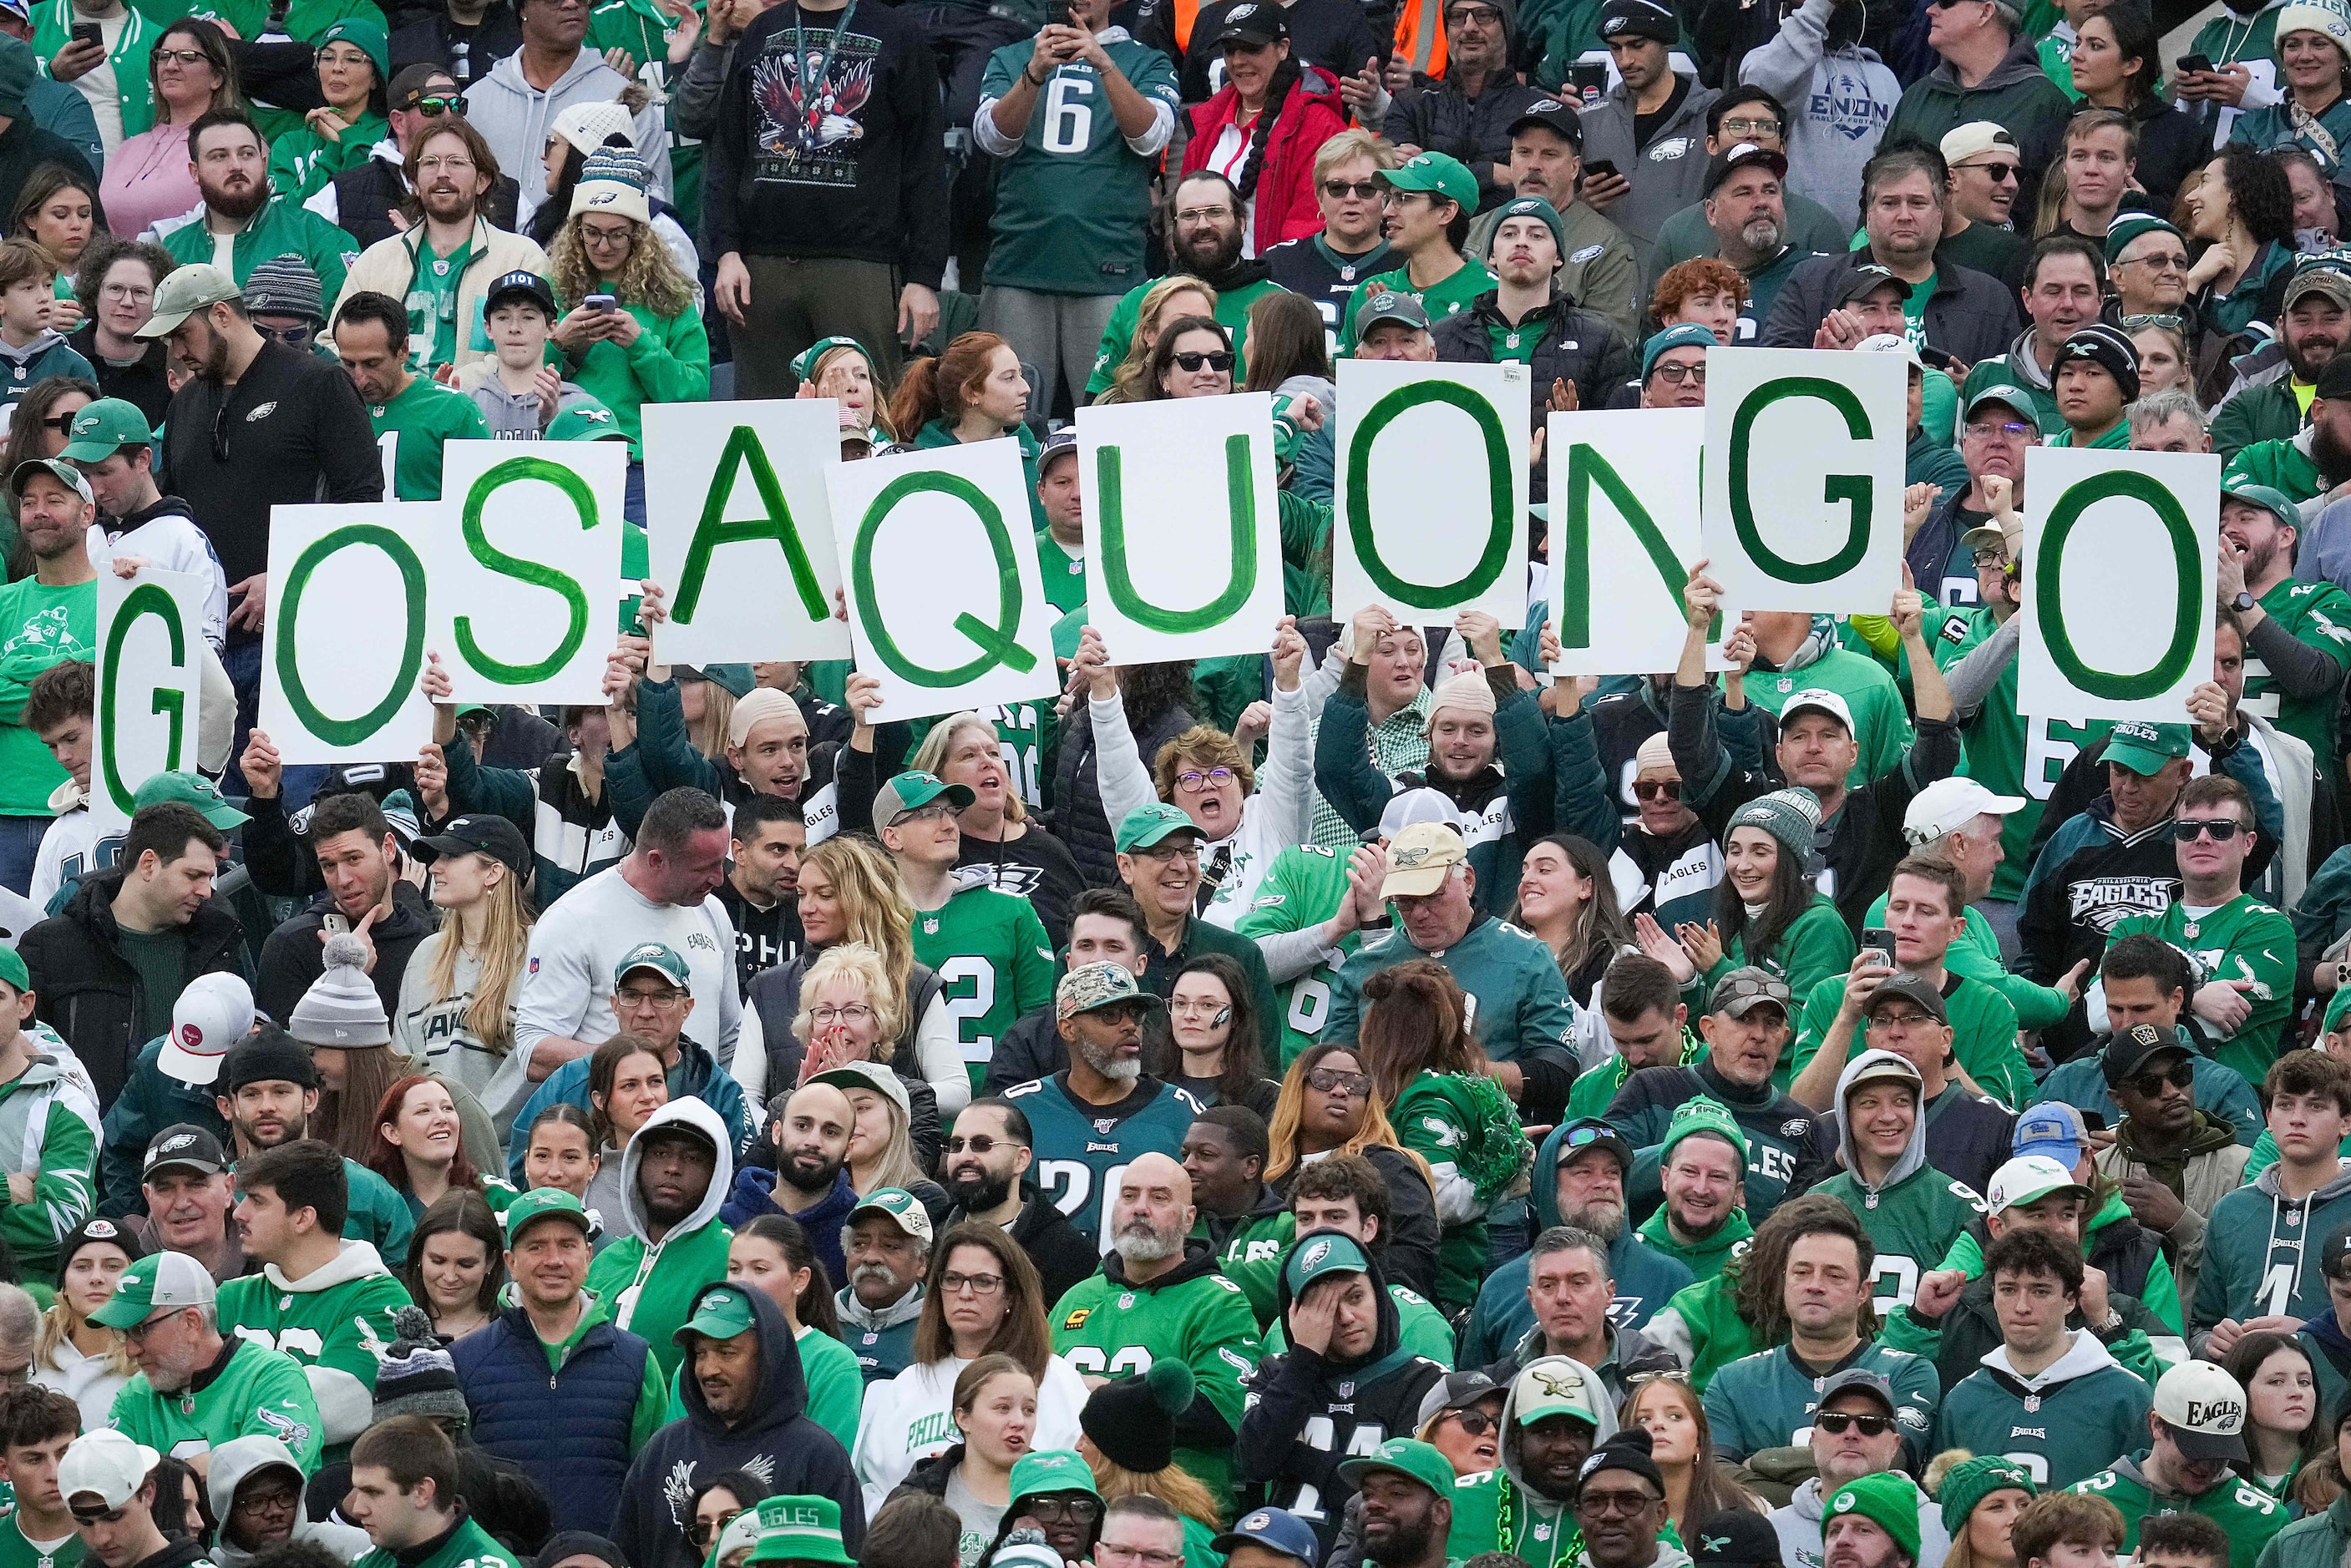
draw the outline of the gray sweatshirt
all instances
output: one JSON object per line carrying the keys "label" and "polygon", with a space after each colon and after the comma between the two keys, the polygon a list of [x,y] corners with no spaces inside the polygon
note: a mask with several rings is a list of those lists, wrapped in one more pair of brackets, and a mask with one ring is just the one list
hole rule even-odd
{"label": "gray sweatshirt", "polygon": [[1902,90],[1900,81],[1872,50],[1846,41],[1831,50],[1828,35],[1835,0],[1805,0],[1784,19],[1772,40],[1745,55],[1740,67],[1740,83],[1761,87],[1788,106],[1791,121],[1786,134],[1787,186],[1850,221],[1864,165],[1876,151]]}

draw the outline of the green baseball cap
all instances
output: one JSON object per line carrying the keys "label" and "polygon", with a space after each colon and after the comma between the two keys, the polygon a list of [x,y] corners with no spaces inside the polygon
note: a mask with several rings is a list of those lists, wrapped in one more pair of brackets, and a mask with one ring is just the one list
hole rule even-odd
{"label": "green baseball cap", "polygon": [[857,1568],[856,1560],[846,1552],[841,1533],[840,1504],[828,1498],[806,1495],[787,1495],[764,1499],[758,1505],[758,1532],[747,1562],[803,1562],[831,1563]]}
{"label": "green baseball cap", "polygon": [[616,990],[632,971],[646,968],[655,970],[690,995],[692,992],[691,970],[685,960],[668,945],[658,941],[645,941],[635,945],[625,953],[616,965],[613,975],[613,984]]}
{"label": "green baseball cap", "polygon": [[2169,761],[2187,757],[2189,746],[2189,729],[2184,724],[2159,724],[2131,719],[2116,724],[2110,732],[2104,758],[2143,776],[2153,776]]}
{"label": "green baseball cap", "polygon": [[927,1251],[934,1240],[934,1228],[926,1209],[911,1192],[900,1188],[884,1188],[876,1190],[860,1200],[843,1220],[844,1226],[853,1226],[861,1217],[870,1212],[880,1213],[893,1221],[905,1235],[920,1242]]}
{"label": "green baseball cap", "polygon": [[1876,1522],[1891,1536],[1899,1551],[1915,1561],[1920,1547],[1918,1514],[1921,1498],[1916,1485],[1906,1476],[1892,1471],[1871,1474],[1849,1482],[1832,1495],[1823,1512],[1823,1528],[1841,1516],[1857,1515]]}
{"label": "green baseball cap", "polygon": [[610,408],[594,397],[583,395],[565,404],[547,427],[544,438],[550,441],[574,441],[626,440],[627,434]]}
{"label": "green baseball cap", "polygon": [[2271,486],[2240,480],[2232,482],[2225,477],[2221,486],[2224,498],[2232,498],[2268,512],[2283,525],[2299,530],[2304,525],[2299,509],[2283,493]]}
{"label": "green baseball cap", "polygon": [[32,990],[28,968],[20,955],[14,948],[0,948],[0,981],[5,981],[20,994]]}
{"label": "green baseball cap", "polygon": [[2346,1013],[2351,1013],[2351,988],[2341,988],[2334,993],[2322,1021],[2322,1033],[2332,1033],[2340,1025]]}
{"label": "green baseball cap", "polygon": [[134,794],[134,811],[162,803],[184,804],[194,807],[213,827],[225,831],[247,823],[249,816],[228,803],[215,784],[194,772],[182,770],[154,774],[141,784]]}
{"label": "green baseball cap", "polygon": [[1372,1265],[1362,1245],[1343,1232],[1311,1232],[1297,1240],[1281,1267],[1293,1301],[1316,1282],[1328,1276],[1344,1273],[1367,1273]]}
{"label": "green baseball cap", "polygon": [[580,1198],[559,1188],[541,1187],[524,1192],[511,1200],[500,1219],[510,1248],[518,1243],[525,1230],[540,1220],[553,1218],[576,1225],[584,1236],[592,1232],[593,1225]]}
{"label": "green baseball cap", "polygon": [[1677,1144],[1691,1135],[1702,1133],[1715,1135],[1737,1150],[1743,1165],[1750,1153],[1745,1135],[1727,1106],[1710,1097],[1699,1095],[1683,1104],[1674,1111],[1659,1149],[1659,1164],[1668,1161]]}
{"label": "green baseball cap", "polygon": [[1199,837],[1202,830],[1186,813],[1174,805],[1162,803],[1136,807],[1129,811],[1119,822],[1114,840],[1116,851],[1123,854],[1155,846],[1175,832],[1189,832]]}
{"label": "green baseball cap", "polygon": [[1080,1455],[1070,1449],[1031,1451],[1014,1464],[1008,1481],[1008,1505],[1032,1496],[1073,1491],[1100,1496],[1091,1468]]}
{"label": "green baseball cap", "polygon": [[1475,175],[1458,160],[1443,152],[1424,151],[1414,156],[1397,168],[1381,171],[1380,176],[1393,190],[1431,192],[1455,202],[1466,213],[1475,213],[1479,201],[1479,187]]}
{"label": "green baseball cap", "polygon": [[1121,965],[1106,962],[1082,964],[1067,971],[1057,984],[1055,997],[1057,1020],[1113,1005],[1134,1002],[1153,1011],[1164,1006],[1164,1001],[1155,992],[1143,989],[1133,973]]}
{"label": "green baseball cap", "polygon": [[212,1304],[216,1301],[216,1289],[208,1271],[190,1255],[161,1250],[133,1262],[119,1278],[113,1295],[89,1314],[89,1321],[107,1327],[125,1330],[143,1324],[158,1314]]}
{"label": "green baseball cap", "polygon": [[1395,1438],[1384,1443],[1373,1454],[1343,1462],[1339,1468],[1343,1480],[1358,1488],[1368,1474],[1376,1470],[1395,1472],[1428,1487],[1437,1498],[1450,1500],[1457,1480],[1451,1461],[1435,1446],[1414,1438]]}
{"label": "green baseball cap", "polygon": [[1996,402],[2022,416],[2024,423],[2037,424],[2038,410],[2030,394],[2011,383],[1996,382],[1980,389],[1967,398],[1964,414],[1970,418],[1984,405]]}
{"label": "green baseball cap", "polygon": [[895,825],[897,818],[943,798],[957,813],[970,806],[976,798],[975,793],[966,785],[946,784],[929,772],[909,771],[892,777],[875,794],[870,817],[877,830]]}
{"label": "green baseball cap", "polygon": [[143,413],[136,406],[123,399],[106,398],[87,405],[72,418],[68,443],[58,455],[72,462],[100,462],[124,445],[152,445],[156,439]]}
{"label": "green baseball cap", "polygon": [[756,1326],[756,1315],[746,1287],[733,1284],[719,1284],[706,1287],[695,1302],[693,1315],[673,1334],[673,1343],[682,1346],[691,1345],[687,1335],[696,1334],[717,1340],[733,1339]]}

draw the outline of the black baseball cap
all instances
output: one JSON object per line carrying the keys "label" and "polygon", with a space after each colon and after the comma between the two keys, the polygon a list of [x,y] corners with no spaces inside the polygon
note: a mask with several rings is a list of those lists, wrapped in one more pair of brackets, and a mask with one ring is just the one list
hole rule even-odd
{"label": "black baseball cap", "polygon": [[1740,142],[1717,153],[1711,161],[1707,172],[1704,192],[1708,196],[1738,170],[1752,166],[1768,167],[1775,177],[1785,178],[1789,162],[1783,154],[1751,142]]}
{"label": "black baseball cap", "polygon": [[218,1138],[211,1132],[195,1125],[182,1123],[165,1127],[150,1142],[143,1155],[141,1180],[152,1179],[160,1170],[174,1168],[187,1168],[207,1176],[219,1174],[229,1168],[231,1162]]}
{"label": "black baseball cap", "polygon": [[1507,128],[1506,138],[1514,140],[1524,127],[1536,126],[1548,130],[1562,137],[1580,151],[1583,143],[1579,113],[1557,99],[1544,98],[1529,104]]}
{"label": "black baseball cap", "polygon": [[2327,1234],[2320,1247],[2317,1262],[2320,1272],[2325,1277],[2341,1278],[2351,1272],[2351,1221],[2337,1226]]}
{"label": "black baseball cap", "polygon": [[419,860],[429,865],[441,856],[484,852],[503,863],[518,876],[527,877],[533,867],[530,847],[513,823],[495,813],[469,813],[452,819],[436,834],[415,840],[410,847]]}
{"label": "black baseball cap", "polygon": [[1949,1023],[1948,1008],[1939,990],[1921,977],[1907,973],[1896,973],[1880,983],[1864,1002],[1862,1010],[1865,1017],[1870,1016],[1884,1001],[1907,998],[1939,1023]]}
{"label": "black baseball cap", "polygon": [[1214,49],[1229,43],[1240,43],[1255,47],[1286,40],[1290,36],[1281,5],[1270,0],[1249,0],[1226,13],[1207,44]]}
{"label": "black baseball cap", "polygon": [[1911,287],[1887,267],[1875,264],[1865,264],[1854,268],[1836,296],[1836,303],[1842,306],[1889,285],[1898,288],[1907,298]]}
{"label": "black baseball cap", "polygon": [[551,318],[559,315],[553,291],[548,281],[526,268],[504,274],[493,282],[484,296],[484,310],[486,314],[496,309],[507,298],[517,294],[528,296]]}
{"label": "black baseball cap", "polygon": [[2137,1075],[2153,1058],[2170,1053],[2191,1055],[2190,1048],[2181,1041],[2177,1031],[2142,1023],[2113,1034],[2101,1058],[2102,1075],[2110,1089]]}

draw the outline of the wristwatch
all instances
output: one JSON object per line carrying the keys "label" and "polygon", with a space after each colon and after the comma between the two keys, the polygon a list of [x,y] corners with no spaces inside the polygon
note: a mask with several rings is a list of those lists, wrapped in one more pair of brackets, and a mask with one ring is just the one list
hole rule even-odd
{"label": "wristwatch", "polygon": [[2231,601],[2232,607],[2241,614],[2255,607],[2258,601],[2249,591],[2241,590]]}

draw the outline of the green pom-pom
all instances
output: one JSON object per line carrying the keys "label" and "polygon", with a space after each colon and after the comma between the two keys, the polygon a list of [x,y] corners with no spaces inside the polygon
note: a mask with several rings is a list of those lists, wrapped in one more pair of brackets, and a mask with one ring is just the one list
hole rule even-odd
{"label": "green pom-pom", "polygon": [[1195,1377],[1188,1366],[1181,1360],[1169,1357],[1155,1360],[1145,1379],[1155,1404],[1173,1417],[1189,1407],[1194,1399],[1196,1386]]}

